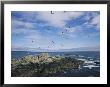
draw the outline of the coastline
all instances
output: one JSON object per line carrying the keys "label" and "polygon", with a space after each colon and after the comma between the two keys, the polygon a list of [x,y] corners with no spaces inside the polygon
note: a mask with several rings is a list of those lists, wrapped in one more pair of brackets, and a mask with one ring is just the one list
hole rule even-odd
{"label": "coastline", "polygon": [[79,65],[83,64],[83,61],[72,58],[68,57],[70,58],[64,58],[60,56],[59,57],[57,56],[58,57],[54,56],[52,57],[47,54],[49,53],[41,53],[40,55],[36,56],[28,55],[30,56],[25,56],[24,58],[18,59],[12,59],[11,63],[12,62],[11,66],[13,67],[11,67],[12,71],[12,77],[15,76],[19,77],[23,76],[21,77],[30,76],[39,76],[37,77],[42,76],[40,77],[45,76],[52,76],[50,75],[55,74],[59,72],[63,72],[68,69],[78,69],[79,67]]}

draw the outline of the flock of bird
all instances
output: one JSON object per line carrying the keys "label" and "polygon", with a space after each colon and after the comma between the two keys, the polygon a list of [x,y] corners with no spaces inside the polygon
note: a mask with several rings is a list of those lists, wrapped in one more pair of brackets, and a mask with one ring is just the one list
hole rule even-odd
{"label": "flock of bird", "polygon": [[[61,34],[62,38],[69,39],[69,38],[64,37],[64,32],[62,30]],[[55,41],[52,40],[51,42],[54,47]],[[54,15],[54,12],[53,11],[49,12],[53,15]],[[65,46],[63,45],[65,44],[61,44],[61,47]],[[33,43],[36,41],[32,40],[32,44]],[[68,32],[67,28],[66,30],[65,28],[66,32]],[[46,30],[51,30],[49,28]],[[37,47],[40,49],[42,47]],[[49,49],[51,46],[48,46]],[[64,13],[66,12],[65,10]],[[70,28],[69,26],[68,28]]]}
{"label": "flock of bird", "polygon": [[[69,39],[69,38],[63,36],[65,35],[64,31],[62,31],[61,34],[62,38]],[[55,41],[52,40],[51,42],[54,47]],[[56,14],[52,11],[49,12],[53,15]],[[64,47],[64,44],[61,44],[61,47]],[[36,40],[32,40],[32,43],[36,42],[34,41]],[[69,32],[67,31],[69,30],[65,29],[66,32]],[[72,28],[70,26],[67,28]],[[37,47],[40,49],[42,47]],[[49,49],[51,46],[48,46]],[[66,12],[65,10],[64,13]],[[46,29],[49,30],[51,29]],[[89,37],[89,36],[88,35],[88,37]]]}

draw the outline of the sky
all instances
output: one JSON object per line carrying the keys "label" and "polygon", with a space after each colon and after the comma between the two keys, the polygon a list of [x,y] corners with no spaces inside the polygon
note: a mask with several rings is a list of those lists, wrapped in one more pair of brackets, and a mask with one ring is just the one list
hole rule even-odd
{"label": "sky", "polygon": [[100,43],[100,12],[98,11],[12,11],[11,14],[11,40],[12,50],[23,50],[21,51],[30,50],[47,49],[51,50],[68,49],[84,47],[99,47]]}

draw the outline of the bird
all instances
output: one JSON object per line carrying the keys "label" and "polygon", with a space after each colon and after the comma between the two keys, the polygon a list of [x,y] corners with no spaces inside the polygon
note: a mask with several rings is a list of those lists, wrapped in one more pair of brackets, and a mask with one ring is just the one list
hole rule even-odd
{"label": "bird", "polygon": [[54,41],[51,42],[54,43]]}
{"label": "bird", "polygon": [[50,46],[47,47],[50,48]]}
{"label": "bird", "polygon": [[62,32],[62,36],[64,33],[65,32]]}
{"label": "bird", "polygon": [[34,42],[32,39],[32,44]]}
{"label": "bird", "polygon": [[61,32],[61,35],[63,39],[64,37],[64,32]]}
{"label": "bird", "polygon": [[51,10],[51,14],[55,14],[52,12]]}
{"label": "bird", "polygon": [[69,27],[70,29],[70,26]]}
{"label": "bird", "polygon": [[67,32],[68,32],[67,28],[66,31]]}

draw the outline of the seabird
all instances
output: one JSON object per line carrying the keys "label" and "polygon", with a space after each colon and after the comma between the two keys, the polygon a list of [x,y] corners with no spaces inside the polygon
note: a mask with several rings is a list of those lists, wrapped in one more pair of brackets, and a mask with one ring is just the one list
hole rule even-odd
{"label": "seabird", "polygon": [[55,14],[52,12],[51,10],[51,14]]}
{"label": "seabird", "polygon": [[32,44],[34,42],[32,39]]}
{"label": "seabird", "polygon": [[54,41],[51,42],[54,43]]}

